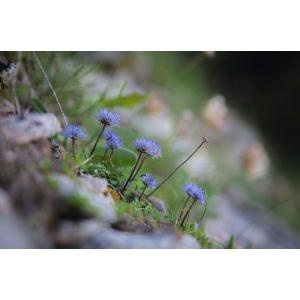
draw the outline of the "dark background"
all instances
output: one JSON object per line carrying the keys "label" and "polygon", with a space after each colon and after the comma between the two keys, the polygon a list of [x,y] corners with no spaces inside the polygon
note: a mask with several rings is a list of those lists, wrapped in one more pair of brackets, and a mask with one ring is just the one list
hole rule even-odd
{"label": "dark background", "polygon": [[[298,136],[300,129],[300,53],[298,52],[217,52],[214,59],[204,61],[206,72],[205,80],[208,86],[224,95],[229,105],[234,107],[240,111],[242,115],[260,129],[265,139],[267,151],[271,155],[274,165],[288,175],[295,184],[300,176],[299,168],[300,162],[300,140]],[[184,55],[189,59],[196,54],[192,52],[188,52]]]}

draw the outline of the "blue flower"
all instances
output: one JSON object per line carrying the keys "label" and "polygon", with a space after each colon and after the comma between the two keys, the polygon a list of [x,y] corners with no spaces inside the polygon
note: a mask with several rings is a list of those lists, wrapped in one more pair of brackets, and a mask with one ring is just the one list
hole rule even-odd
{"label": "blue flower", "polygon": [[123,143],[121,137],[116,132],[110,131],[104,131],[103,137],[107,140],[106,141],[107,145],[106,148],[114,149],[121,148],[123,147]]}
{"label": "blue flower", "polygon": [[154,158],[161,157],[162,155],[160,146],[156,141],[148,139],[144,137],[141,138],[134,141],[133,147],[138,151],[142,153],[145,153],[151,156],[152,157],[156,157]]}
{"label": "blue flower", "polygon": [[104,125],[109,126],[118,126],[120,123],[120,119],[119,115],[115,112],[109,109],[105,108],[104,108],[97,112],[96,115],[92,118],[97,120]]}
{"label": "blue flower", "polygon": [[74,125],[67,125],[63,130],[61,133],[62,135],[71,139],[79,139],[83,140],[87,138],[88,133],[86,131],[82,126],[76,124]]}
{"label": "blue flower", "polygon": [[184,184],[183,189],[184,193],[185,192],[195,200],[199,203],[205,204],[206,202],[206,194],[202,188],[197,185],[193,183],[186,183],[188,184]]}
{"label": "blue flower", "polygon": [[158,186],[159,186],[159,182],[151,175],[149,174],[145,174],[141,176],[141,179],[143,183],[148,189],[149,190],[154,188]]}

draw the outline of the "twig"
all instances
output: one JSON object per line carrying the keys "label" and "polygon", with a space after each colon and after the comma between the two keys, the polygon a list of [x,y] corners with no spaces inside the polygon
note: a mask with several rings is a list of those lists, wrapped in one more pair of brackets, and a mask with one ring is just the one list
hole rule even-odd
{"label": "twig", "polygon": [[208,138],[204,136],[203,141],[191,155],[182,163],[166,178],[163,182],[150,193],[147,197],[151,196],[154,192],[166,182],[180,167],[192,157],[202,145],[206,142],[208,142]]}
{"label": "twig", "polygon": [[91,156],[80,164],[74,167],[73,170],[74,170],[85,164],[91,160],[94,156],[93,154],[92,156]]}
{"label": "twig", "polygon": [[51,89],[55,99],[59,107],[60,111],[62,115],[66,126],[68,125],[68,122],[64,113],[62,107],[58,98],[48,78],[48,77],[45,72],[35,52],[33,50],[32,53],[34,57],[46,80],[50,88]]}
{"label": "twig", "polygon": [[146,199],[138,194],[138,193],[131,189],[127,187],[126,186],[126,190],[127,190],[134,194],[135,196],[140,197],[142,198],[139,198],[148,204],[150,204],[150,202]]}
{"label": "twig", "polygon": [[[20,118],[21,116],[21,110],[19,101],[16,95],[15,87],[17,76],[20,66],[20,62],[18,62],[16,66],[15,71],[13,74],[12,83],[12,90],[13,98],[15,103],[17,114]],[[18,61],[20,57],[22,52],[19,51],[18,54],[18,59],[17,57]]]}

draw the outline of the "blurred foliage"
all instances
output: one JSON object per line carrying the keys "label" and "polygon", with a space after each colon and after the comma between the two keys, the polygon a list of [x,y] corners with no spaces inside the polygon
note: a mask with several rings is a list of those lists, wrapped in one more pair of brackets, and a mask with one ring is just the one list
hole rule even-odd
{"label": "blurred foliage", "polygon": [[[114,152],[111,163],[101,163],[104,152],[104,142],[101,138],[95,152],[95,158],[81,167],[82,172],[107,179],[112,190],[120,190],[137,158],[137,154],[132,148],[132,141],[143,136],[157,140],[162,146],[163,158],[146,160],[140,173],[150,172],[161,182],[181,163],[191,154],[190,150],[178,149],[178,145],[183,147],[187,143],[186,134],[198,145],[207,133],[207,127],[196,121],[202,117],[203,110],[208,100],[216,93],[206,84],[208,59],[204,52],[183,54],[176,52],[141,52],[120,54],[112,52],[36,52],[58,96],[70,124],[79,124],[85,127],[89,133],[88,140],[76,142],[78,149],[76,162],[69,161],[70,165],[80,164],[86,159],[101,129],[99,122],[92,119],[93,115],[103,107],[113,108],[124,114],[126,121],[114,130],[120,134],[124,142],[125,148]],[[300,229],[299,215],[300,205],[294,196],[283,205],[279,198],[275,198],[247,180],[242,172],[230,173],[228,164],[223,155],[224,141],[217,142],[210,149],[210,155],[216,163],[216,168],[207,178],[195,173],[190,174],[185,167],[180,168],[154,195],[162,199],[168,208],[168,215],[164,217],[154,209],[152,204],[147,205],[130,192],[125,195],[127,201],[126,206],[121,200],[118,205],[120,211],[129,211],[137,217],[141,214],[156,221],[166,221],[175,223],[176,217],[183,205],[185,198],[181,189],[184,183],[191,181],[198,183],[207,192],[209,204],[204,218],[216,217],[216,198],[228,185],[242,187],[249,197],[260,203],[264,203],[271,206],[273,211],[284,217],[296,228]],[[39,112],[53,112],[64,124],[55,99],[33,57],[30,52],[17,53],[9,52],[4,54],[12,61],[21,61],[24,68],[18,72],[29,80],[16,81],[16,93],[22,107]],[[157,113],[155,105],[151,102],[153,90],[157,92],[157,97],[163,100],[169,111],[168,118],[172,121],[171,128],[172,134],[168,136],[147,136],[147,126],[142,128],[142,120]],[[205,228],[196,223],[203,214],[205,206],[195,204],[189,218],[189,224],[183,229],[200,240],[202,247],[212,247],[217,243],[206,236]],[[180,133],[178,129],[180,118],[185,110],[193,111],[196,122],[190,124],[186,133]],[[67,153],[71,151],[70,142],[58,134],[54,139],[65,147]],[[129,187],[138,192],[143,188],[138,176]],[[117,73],[126,70],[130,75],[120,80]],[[223,248],[233,248],[234,237],[227,244],[217,246]],[[160,122],[154,123],[154,132],[161,133]],[[145,92],[136,91],[131,79],[136,82]],[[13,103],[12,94],[8,91],[4,96]],[[108,82],[105,86],[96,87],[95,82]]]}

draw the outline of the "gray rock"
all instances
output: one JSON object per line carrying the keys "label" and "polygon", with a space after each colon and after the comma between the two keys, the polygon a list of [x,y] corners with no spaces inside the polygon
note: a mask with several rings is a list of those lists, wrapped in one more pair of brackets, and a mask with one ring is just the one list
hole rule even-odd
{"label": "gray rock", "polygon": [[25,144],[42,138],[46,138],[51,137],[57,133],[61,131],[61,126],[59,121],[54,114],[49,113],[41,114],[34,113],[24,116],[21,120],[21,118],[15,115],[8,115],[0,119],[1,129],[5,137],[10,141],[17,144]]}
{"label": "gray rock", "polygon": [[162,199],[155,197],[153,197],[153,196],[149,198],[155,206],[155,207],[158,211],[164,213],[162,214],[167,214],[167,211],[164,203]]}
{"label": "gray rock", "polygon": [[198,243],[192,236],[167,233],[142,234],[122,232],[110,229],[104,229],[88,243],[83,246],[83,248],[113,249],[198,249],[199,247]]}
{"label": "gray rock", "polygon": [[94,208],[99,211],[99,218],[103,221],[109,223],[113,223],[116,219],[116,214],[114,210],[114,201],[109,192],[108,191],[107,184],[106,180],[97,178],[89,177],[80,178],[78,177],[70,178],[62,174],[53,174],[47,177],[57,189],[60,195],[69,199],[73,197],[74,198],[79,198],[83,199],[87,202],[91,209]]}
{"label": "gray rock", "polygon": [[15,211],[11,205],[10,200],[6,192],[0,189],[0,249],[28,249],[39,248],[32,235],[26,223],[20,215]]}
{"label": "gray rock", "polygon": [[52,239],[55,245],[62,247],[79,247],[83,243],[87,242],[90,239],[98,234],[102,229],[105,225],[98,220],[92,219],[88,219],[90,220],[86,220],[78,222],[65,221],[61,223],[57,230],[52,234]]}

